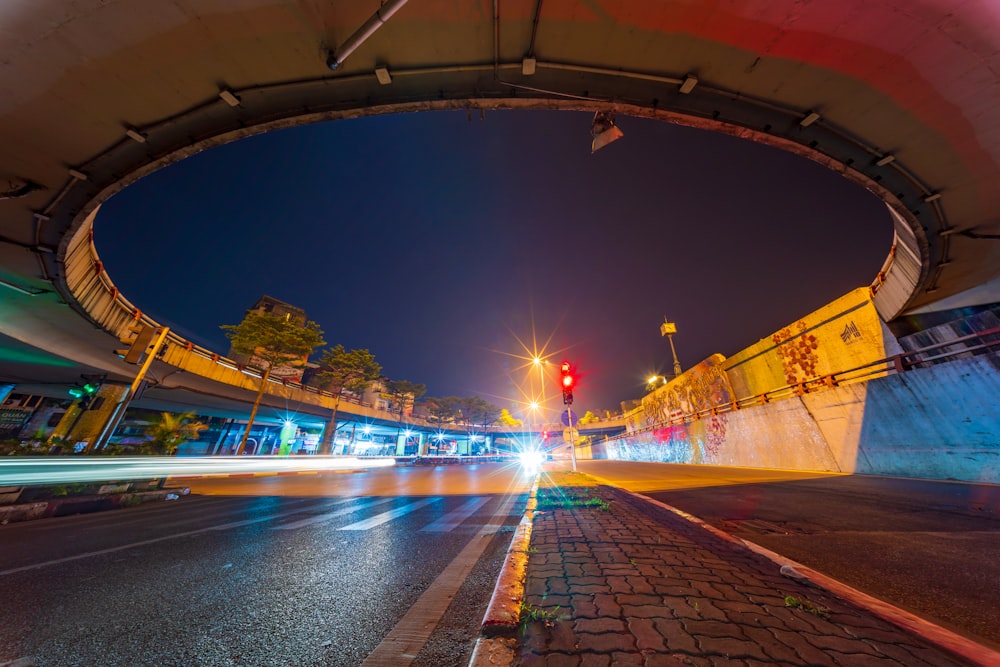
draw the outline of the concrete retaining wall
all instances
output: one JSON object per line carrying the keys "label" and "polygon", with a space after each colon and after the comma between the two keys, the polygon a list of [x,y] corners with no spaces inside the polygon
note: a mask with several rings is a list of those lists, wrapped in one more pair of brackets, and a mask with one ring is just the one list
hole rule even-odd
{"label": "concrete retaining wall", "polygon": [[640,433],[607,443],[607,457],[621,459],[857,473],[1000,483],[1000,354],[993,353],[956,361],[721,414],[685,424]]}

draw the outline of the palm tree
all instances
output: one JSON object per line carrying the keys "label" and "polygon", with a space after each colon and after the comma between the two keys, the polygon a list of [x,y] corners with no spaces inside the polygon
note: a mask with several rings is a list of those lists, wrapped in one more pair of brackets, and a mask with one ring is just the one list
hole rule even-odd
{"label": "palm tree", "polygon": [[192,421],[196,418],[193,412],[189,412],[178,415],[172,413],[162,412],[158,420],[150,424],[146,429],[145,434],[149,439],[143,446],[152,453],[162,455],[172,455],[176,452],[179,445],[189,440],[196,440],[208,425],[198,421]]}

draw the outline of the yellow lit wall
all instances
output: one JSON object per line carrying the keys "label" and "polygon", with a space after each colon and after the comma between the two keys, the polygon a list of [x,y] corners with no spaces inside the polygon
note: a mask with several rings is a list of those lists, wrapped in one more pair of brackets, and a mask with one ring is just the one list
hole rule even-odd
{"label": "yellow lit wall", "polygon": [[729,358],[725,365],[735,396],[740,398],[759,394],[804,381],[856,368],[900,352],[895,339],[882,323],[871,299],[869,288],[856,289]]}

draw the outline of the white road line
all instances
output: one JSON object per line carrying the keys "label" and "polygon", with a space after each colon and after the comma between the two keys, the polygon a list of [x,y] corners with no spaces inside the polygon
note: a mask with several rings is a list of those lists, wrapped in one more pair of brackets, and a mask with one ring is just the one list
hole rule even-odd
{"label": "white road line", "polygon": [[421,532],[449,532],[459,525],[476,511],[481,506],[488,502],[488,498],[484,498],[480,497],[471,499],[455,510],[441,517],[435,521],[421,529]]}
{"label": "white road line", "polygon": [[384,639],[364,661],[361,667],[406,667],[412,663],[425,644],[447,610],[457,592],[490,543],[493,536],[514,502],[515,496],[509,494],[491,519],[443,571]]}
{"label": "white road line", "polygon": [[[274,526],[272,530],[287,530],[299,528],[304,526],[326,521],[342,516],[348,515],[366,508],[382,504],[395,499],[392,497],[378,499],[372,498],[359,503],[350,507],[304,519]],[[359,500],[358,498],[347,498],[334,504],[342,504]]]}
{"label": "white road line", "polygon": [[224,530],[263,522],[295,514],[301,513],[301,508],[291,511],[240,521],[226,523],[141,541],[115,547],[93,551],[63,558],[23,566],[0,571],[1,576],[32,570],[73,561],[144,546],[178,538],[207,532]]}
{"label": "white road line", "polygon": [[441,501],[442,497],[428,498],[402,506],[375,516],[340,528],[339,530],[368,530],[372,528],[414,511],[433,502]]}

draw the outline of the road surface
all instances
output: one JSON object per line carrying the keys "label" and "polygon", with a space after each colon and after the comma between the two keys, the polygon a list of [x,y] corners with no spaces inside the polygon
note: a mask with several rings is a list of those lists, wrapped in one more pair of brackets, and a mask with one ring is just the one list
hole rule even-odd
{"label": "road surface", "polygon": [[522,515],[530,482],[517,468],[486,464],[474,466],[413,467],[338,474],[190,481],[191,496],[115,511],[13,524],[0,528],[0,593],[5,619],[0,638],[0,664],[16,659],[35,667],[79,665],[202,665],[466,665],[514,527]]}

